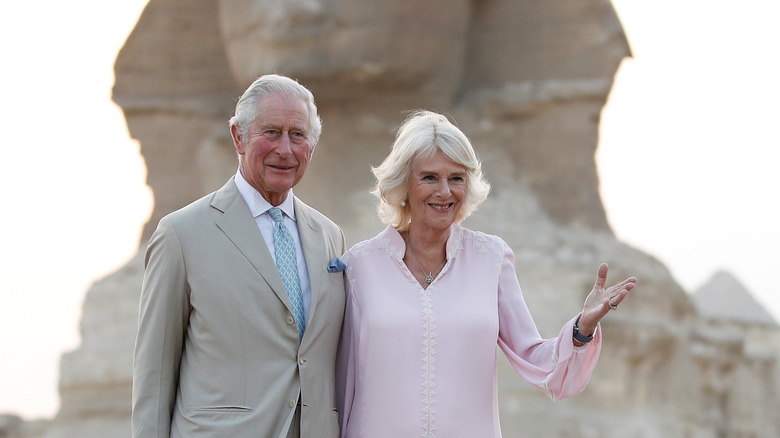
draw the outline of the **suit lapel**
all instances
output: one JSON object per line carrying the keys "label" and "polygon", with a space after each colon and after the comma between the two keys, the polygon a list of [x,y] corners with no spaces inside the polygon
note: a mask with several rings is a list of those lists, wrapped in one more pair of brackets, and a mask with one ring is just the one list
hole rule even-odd
{"label": "suit lapel", "polygon": [[216,222],[216,224],[255,268],[260,275],[289,310],[291,306],[283,283],[276,268],[275,263],[252,216],[250,211],[240,194],[232,178],[221,189],[216,192],[211,205],[224,214]]}
{"label": "suit lapel", "polygon": [[306,205],[297,198],[294,198],[296,220],[306,263],[310,283],[311,293],[311,298],[307,326],[312,319],[322,291],[322,273],[326,268],[327,264],[321,225],[311,217],[311,208]]}

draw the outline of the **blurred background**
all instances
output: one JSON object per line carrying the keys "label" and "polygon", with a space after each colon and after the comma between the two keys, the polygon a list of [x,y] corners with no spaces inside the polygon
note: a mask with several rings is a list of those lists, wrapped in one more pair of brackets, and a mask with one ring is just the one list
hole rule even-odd
{"label": "blurred background", "polygon": [[[597,159],[601,194],[609,222],[618,239],[659,259],[688,293],[694,291],[722,269],[735,277],[776,319],[780,318],[780,299],[774,290],[780,244],[780,174],[777,170],[780,133],[777,129],[780,68],[774,58],[779,34],[780,3],[751,0],[735,3],[688,0],[644,2],[613,0],[634,56],[623,60],[601,119]],[[153,198],[145,183],[146,171],[137,143],[129,138],[123,114],[111,100],[115,57],[147,2],[143,0],[99,1],[4,2],[0,7],[0,42],[4,59],[0,84],[0,187],[4,187],[4,211],[0,233],[0,411],[31,418],[51,418],[59,408],[57,388],[59,356],[79,346],[79,323],[84,296],[91,283],[122,266],[137,252],[141,231],[152,210]]]}

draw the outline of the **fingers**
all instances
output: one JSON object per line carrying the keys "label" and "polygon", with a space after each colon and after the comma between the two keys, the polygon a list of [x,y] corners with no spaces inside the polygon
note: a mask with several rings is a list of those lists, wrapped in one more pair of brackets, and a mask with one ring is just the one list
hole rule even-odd
{"label": "fingers", "polygon": [[609,287],[607,290],[613,294],[623,290],[628,291],[632,290],[635,286],[636,278],[630,278],[621,282]]}
{"label": "fingers", "polygon": [[637,281],[636,277],[629,277],[622,281],[606,288],[605,287],[609,268],[607,263],[601,263],[598,269],[596,282],[593,289],[586,299],[585,308],[595,312],[600,315],[599,319],[604,316],[611,310],[616,310],[618,305],[623,301],[627,295],[635,286]]}
{"label": "fingers", "polygon": [[608,266],[606,263],[602,263],[599,267],[597,273],[597,278],[595,286],[598,288],[603,288],[607,278],[608,270]]}
{"label": "fingers", "polygon": [[616,310],[618,305],[623,301],[631,289],[632,290],[635,286],[635,282],[638,280],[634,277],[630,277],[625,280],[609,288],[609,293],[607,294],[611,297],[607,300],[607,304],[610,310]]}
{"label": "fingers", "polygon": [[621,303],[626,296],[629,291],[625,289],[621,289],[617,294],[609,298],[606,303],[611,310],[616,310],[617,306]]}

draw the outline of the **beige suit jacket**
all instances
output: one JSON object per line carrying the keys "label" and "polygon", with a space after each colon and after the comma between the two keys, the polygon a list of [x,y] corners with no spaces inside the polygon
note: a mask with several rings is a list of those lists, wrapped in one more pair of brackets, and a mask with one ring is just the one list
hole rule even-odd
{"label": "beige suit jacket", "polygon": [[219,190],[163,218],[150,240],[145,259],[146,267],[140,303],[139,327],[134,356],[132,428],[135,438],[204,437],[231,437],[282,438],[287,435],[296,407],[301,404],[301,438],[338,438],[338,415],[334,398],[334,362],[344,309],[344,282],[342,272],[327,272],[329,261],[345,252],[345,239],[342,230],[323,215],[297,199],[293,203],[311,285],[311,303],[304,337],[300,343],[286,291],[262,236],[245,202],[232,179]]}

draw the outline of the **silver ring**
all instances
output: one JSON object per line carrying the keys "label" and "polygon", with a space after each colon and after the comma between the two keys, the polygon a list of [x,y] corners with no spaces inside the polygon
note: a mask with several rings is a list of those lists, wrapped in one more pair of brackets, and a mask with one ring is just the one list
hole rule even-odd
{"label": "silver ring", "polygon": [[614,305],[610,302],[608,302],[608,304],[611,310],[616,310],[618,307],[618,305]]}

